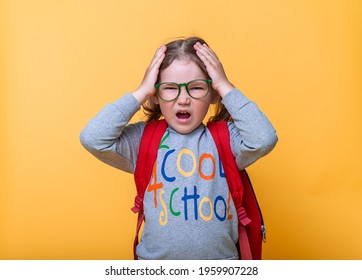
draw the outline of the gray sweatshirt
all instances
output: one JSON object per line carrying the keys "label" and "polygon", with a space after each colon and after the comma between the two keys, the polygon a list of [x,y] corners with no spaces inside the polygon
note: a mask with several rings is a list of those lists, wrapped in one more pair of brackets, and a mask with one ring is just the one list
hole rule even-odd
{"label": "gray sweatshirt", "polygon": [[[137,254],[140,259],[238,259],[238,253],[235,245],[238,240],[238,219],[215,144],[209,130],[201,123],[195,130],[183,136],[168,126],[159,149],[154,171],[145,193],[144,202],[145,223],[140,242],[137,248]],[[105,106],[87,125],[82,131],[80,137],[82,145],[98,159],[125,172],[134,173],[141,139],[145,123],[128,124],[133,115],[140,109],[140,105],[131,94],[127,94],[118,100]],[[222,101],[234,120],[228,124],[231,146],[238,168],[243,169],[270,152],[276,144],[277,138],[275,130],[269,121],[256,105],[238,90],[234,89],[226,95]]]}

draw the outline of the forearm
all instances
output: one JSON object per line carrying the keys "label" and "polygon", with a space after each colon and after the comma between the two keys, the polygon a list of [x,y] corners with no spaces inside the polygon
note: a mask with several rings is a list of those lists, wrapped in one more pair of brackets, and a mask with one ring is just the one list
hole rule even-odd
{"label": "forearm", "polygon": [[[140,106],[131,94],[127,94],[118,100],[105,106],[96,116],[91,119],[82,131],[80,135],[80,141],[85,148],[96,157],[102,161],[110,165],[120,169],[132,172],[133,159],[134,155],[133,143],[128,139],[131,137],[126,137],[122,135],[128,123],[134,114],[138,111]],[[137,129],[132,129],[136,132],[132,135],[137,135]]]}
{"label": "forearm", "polygon": [[240,169],[247,167],[261,157],[269,153],[274,147],[276,145],[277,139],[276,131],[264,113],[259,110],[258,106],[238,90],[234,89],[224,97],[223,102],[235,122],[229,125],[232,149]]}

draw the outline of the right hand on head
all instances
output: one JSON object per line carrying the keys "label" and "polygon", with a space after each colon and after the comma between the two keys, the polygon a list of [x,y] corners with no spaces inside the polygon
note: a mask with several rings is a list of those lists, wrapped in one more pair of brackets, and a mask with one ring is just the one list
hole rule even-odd
{"label": "right hand on head", "polygon": [[140,86],[133,92],[132,93],[139,103],[141,104],[143,103],[155,95],[155,91],[156,91],[154,86],[157,80],[157,79],[159,72],[159,68],[165,57],[165,53],[167,48],[165,45],[161,45],[157,50],[151,62],[146,71],[143,79]]}

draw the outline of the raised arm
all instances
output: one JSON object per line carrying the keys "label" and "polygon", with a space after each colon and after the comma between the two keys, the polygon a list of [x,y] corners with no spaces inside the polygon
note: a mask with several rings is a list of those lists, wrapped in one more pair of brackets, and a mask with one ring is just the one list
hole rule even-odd
{"label": "raised arm", "polygon": [[223,103],[233,119],[235,123],[229,123],[229,128],[232,150],[237,162],[239,169],[243,169],[251,164],[261,157],[266,155],[273,149],[277,142],[277,136],[275,130],[266,116],[261,112],[256,104],[248,99],[244,94],[234,87],[227,77],[221,62],[213,50],[205,44],[196,43],[194,47],[198,55],[205,65],[212,82],[213,89],[219,93]]}
{"label": "raised arm", "polygon": [[133,115],[140,109],[141,104],[154,96],[155,90],[154,85],[156,81],[160,66],[165,56],[166,46],[162,45],[156,52],[149,65],[140,86],[133,92],[124,96],[118,100],[104,107],[95,117],[91,119],[82,131],[80,135],[80,140],[83,146],[91,153],[100,160],[112,166],[130,173],[134,173],[137,158],[140,140],[141,139],[145,123],[141,122],[129,125],[128,124]]}

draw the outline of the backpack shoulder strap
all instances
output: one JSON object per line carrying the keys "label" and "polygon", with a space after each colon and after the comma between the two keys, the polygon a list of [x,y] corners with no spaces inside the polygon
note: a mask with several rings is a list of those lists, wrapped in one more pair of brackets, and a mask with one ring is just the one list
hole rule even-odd
{"label": "backpack shoulder strap", "polygon": [[137,160],[134,176],[137,192],[135,199],[134,206],[132,209],[133,212],[138,213],[138,218],[135,237],[134,244],[134,258],[137,259],[136,251],[136,247],[138,244],[138,237],[141,226],[144,219],[143,206],[143,202],[144,194],[150,180],[152,172],[153,167],[156,160],[159,146],[163,135],[167,127],[167,124],[165,120],[160,120],[158,121],[154,121],[147,124],[146,125],[143,132],[140,144]]}
{"label": "backpack shoulder strap", "polygon": [[165,120],[158,120],[146,124],[142,136],[139,149],[135,171],[134,176],[136,186],[137,190],[137,195],[143,199],[143,195],[145,191],[151,177],[153,166],[157,156],[158,150],[159,144],[160,146],[161,139],[164,134],[167,127],[167,124]]}
{"label": "backpack shoulder strap", "polygon": [[244,259],[252,259],[252,255],[248,238],[245,226],[249,224],[252,221],[247,217],[246,212],[242,204],[244,192],[244,188],[234,156],[233,156],[230,144],[230,138],[227,123],[226,121],[219,121],[217,122],[209,122],[207,126],[212,136],[218,151],[224,170],[230,193],[234,202],[236,210],[238,215],[239,223],[239,242],[241,258]]}

